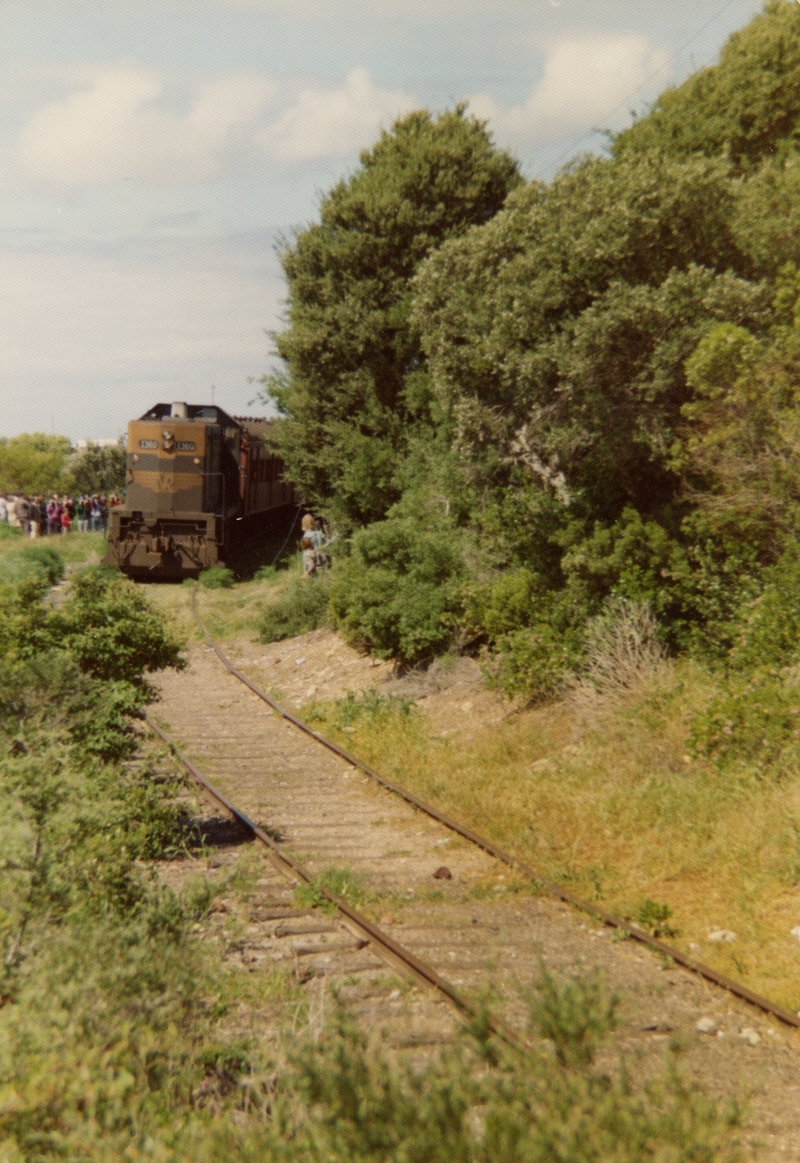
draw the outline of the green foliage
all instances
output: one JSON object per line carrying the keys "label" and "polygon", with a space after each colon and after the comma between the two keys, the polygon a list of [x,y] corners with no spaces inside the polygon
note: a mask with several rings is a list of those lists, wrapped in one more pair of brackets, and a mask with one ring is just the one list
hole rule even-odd
{"label": "green foliage", "polygon": [[36,576],[48,585],[53,585],[64,576],[64,562],[59,552],[49,544],[32,544],[21,538],[11,551],[4,553],[0,561],[0,582],[15,584],[26,578],[32,579]]}
{"label": "green foliage", "polygon": [[384,721],[396,716],[406,720],[411,715],[414,705],[413,701],[392,695],[385,697],[374,689],[360,692],[347,691],[345,697],[335,701],[335,723],[340,729],[349,727],[364,721],[372,723]]}
{"label": "green foliage", "polygon": [[52,618],[53,641],[70,652],[83,672],[103,681],[128,683],[144,695],[150,695],[151,689],[144,676],[157,670],[171,667],[179,669],[185,664],[181,656],[181,643],[169,633],[164,616],[149,604],[140,589],[113,568],[100,566],[86,569],[76,576],[67,598]]}
{"label": "green foliage", "polygon": [[763,573],[763,588],[758,597],[744,604],[734,624],[730,664],[742,673],[780,668],[795,665],[800,659],[800,547],[796,542],[789,545],[779,561]]}
{"label": "green foliage", "polygon": [[306,883],[299,885],[294,892],[295,901],[301,908],[318,908],[330,914],[336,913],[336,906],[330,902],[324,892],[330,892],[355,907],[359,907],[368,899],[368,895],[359,877],[350,870],[345,868],[330,867]]}
{"label": "green foliage", "polygon": [[613,148],[618,157],[635,152],[657,151],[683,157],[696,153],[725,156],[737,170],[751,170],[765,158],[793,153],[800,124],[800,15],[795,4],[770,0],[764,11],[745,28],[733,35],[723,49],[718,65],[700,71],[678,88],[665,90],[648,115],[617,136]]}
{"label": "green foliage", "polygon": [[649,1157],[689,1162],[734,1160],[737,1156],[729,1120],[672,1069],[650,1087],[636,1090],[627,1076],[597,1075],[587,1067],[602,1035],[613,1023],[614,999],[608,1000],[597,979],[581,979],[561,986],[548,979],[537,1014],[564,1061],[536,1055],[522,1057],[481,1036],[472,1044],[459,1043],[423,1070],[390,1067],[384,1056],[369,1051],[365,1037],[343,1011],[337,1014],[330,1035],[316,1044],[303,1044],[294,1055],[293,1069],[283,1076],[274,1101],[269,1144],[275,1160],[346,1159],[359,1163],[380,1159],[402,1159],[414,1163],[601,1163],[637,1163]]}
{"label": "green foliage", "polygon": [[546,598],[540,578],[529,569],[521,568],[508,571],[493,581],[479,585],[471,580],[464,584],[460,593],[462,609],[459,619],[459,627],[467,638],[486,638],[493,643],[503,635],[530,624],[545,607]]}
{"label": "green foliage", "polygon": [[654,521],[645,519],[633,507],[626,507],[618,519],[611,525],[596,523],[591,535],[567,549],[561,561],[571,599],[589,614],[595,614],[607,596],[612,593],[632,601],[646,603],[658,617],[672,611],[676,599],[667,580],[681,558],[680,546],[661,525]]}
{"label": "green foliage", "polygon": [[[275,339],[285,372],[267,385],[286,414],[283,441],[289,474],[339,520],[343,548],[331,586],[330,610],[350,642],[412,665],[455,645],[485,646],[492,680],[510,695],[551,698],[582,659],[587,623],[618,599],[650,611],[668,648],[744,666],[742,609],[768,587],[760,606],[766,626],[777,601],[767,573],[796,538],[800,505],[800,286],[797,217],[800,44],[797,5],[773,2],[724,49],[719,64],[663,95],[649,114],[614,140],[611,157],[580,159],[549,183],[521,183],[514,161],[494,149],[484,127],[458,109],[437,119],[420,112],[400,120],[322,201],[320,220],[286,244],[282,257],[290,289],[288,329]],[[754,642],[767,641],[753,617]]]}
{"label": "green foliage", "polygon": [[61,489],[63,472],[71,450],[70,442],[66,437],[50,436],[39,433],[29,434],[25,433],[11,438],[0,437],[0,492],[26,495],[47,494]]}
{"label": "green foliage", "polygon": [[289,477],[346,523],[380,519],[399,495],[395,477],[405,453],[415,417],[426,411],[419,344],[408,321],[412,278],[420,261],[444,240],[462,234],[470,225],[485,221],[498,211],[510,189],[520,181],[517,164],[506,154],[495,149],[483,124],[458,107],[435,118],[421,110],[399,119],[361,159],[361,167],[322,199],[319,222],[300,232],[283,247],[282,261],[289,289],[289,328],[274,336],[277,352],[285,363],[285,374],[263,382],[287,416],[279,434]]}
{"label": "green foliage", "polygon": [[800,167],[798,156],[794,154],[775,162],[766,162],[743,182],[738,194],[734,224],[734,230],[738,244],[751,261],[756,272],[760,275],[775,279],[786,264],[800,265]]}
{"label": "green foliage", "polygon": [[349,558],[339,558],[333,576],[331,605],[337,624],[351,642],[384,658],[396,657],[410,664],[423,661],[444,648],[453,639],[450,618],[459,605],[459,586],[464,570],[458,531],[444,518],[435,526],[430,521],[424,524],[413,517],[392,516],[356,533],[352,538]]}
{"label": "green foliage", "polygon": [[668,923],[673,914],[668,904],[647,898],[640,907],[637,914],[637,924],[642,928],[650,932],[655,938],[672,937],[678,936],[678,930]]}
{"label": "green foliage", "polygon": [[602,519],[614,519],[628,503],[647,513],[671,500],[677,485],[666,459],[688,394],[682,366],[711,320],[757,321],[767,308],[767,294],[731,273],[741,264],[729,229],[730,195],[722,167],[704,160],[682,163],[651,157],[622,161],[590,160],[559,178],[547,189],[533,185],[513,194],[493,221],[440,248],[422,267],[417,280],[412,318],[429,359],[434,394],[454,417],[455,442],[466,471],[485,484],[504,484],[514,464],[546,494]]}
{"label": "green foliage", "polygon": [[763,571],[761,593],[743,602],[729,624],[730,647],[726,659],[730,672],[719,694],[692,718],[689,746],[693,755],[712,761],[721,772],[749,768],[763,774],[773,770],[794,771],[800,761],[800,696],[795,669],[800,657],[800,551],[793,541],[776,564]]}
{"label": "green foliage", "polygon": [[541,1036],[553,1040],[558,1061],[562,1066],[584,1068],[591,1064],[604,1035],[615,1026],[615,1012],[621,1000],[617,994],[609,995],[600,972],[559,983],[541,964],[539,977],[530,1001],[531,1019]]}
{"label": "green foliage", "polygon": [[681,473],[696,507],[696,519],[712,537],[738,538],[750,546],[762,565],[776,558],[785,539],[794,529],[800,500],[800,476],[796,470],[798,441],[798,372],[800,368],[800,327],[796,313],[800,296],[796,268],[783,268],[775,286],[773,326],[762,340],[743,329],[724,326],[711,328],[687,362],[687,379],[696,397],[682,409],[685,420],[673,450],[673,466]]}
{"label": "green foliage", "polygon": [[201,572],[198,579],[201,586],[211,589],[221,588],[228,589],[233,588],[236,580],[235,575],[231,569],[223,567],[213,567]]}
{"label": "green foliage", "polygon": [[326,625],[329,619],[329,608],[332,584],[331,573],[325,572],[306,578],[294,576],[279,594],[265,609],[259,623],[259,640],[264,643],[278,641],[297,636]]}
{"label": "green foliage", "polygon": [[124,439],[113,445],[101,445],[90,442],[84,448],[73,453],[65,465],[63,487],[73,495],[116,494],[123,497],[126,484],[126,451]]}
{"label": "green foliage", "polygon": [[753,770],[756,774],[767,774],[774,769],[782,772],[797,771],[800,763],[800,689],[795,682],[786,682],[778,675],[760,674],[749,679],[731,678],[718,696],[692,717],[688,745],[690,754],[710,761],[721,771]]}
{"label": "green foliage", "polygon": [[762,774],[773,770],[794,771],[800,761],[800,689],[795,671],[800,658],[800,550],[792,543],[778,562],[762,572],[760,593],[741,604],[729,623],[728,634],[730,643],[726,658],[729,674],[715,698],[693,716],[688,747],[693,755],[709,760],[722,772],[748,768]]}
{"label": "green foliage", "polygon": [[509,698],[521,697],[530,702],[547,701],[561,694],[567,681],[579,664],[583,651],[582,633],[570,627],[559,628],[549,622],[543,621],[527,628],[509,632],[496,639],[495,649],[486,668],[489,687],[500,688]]}

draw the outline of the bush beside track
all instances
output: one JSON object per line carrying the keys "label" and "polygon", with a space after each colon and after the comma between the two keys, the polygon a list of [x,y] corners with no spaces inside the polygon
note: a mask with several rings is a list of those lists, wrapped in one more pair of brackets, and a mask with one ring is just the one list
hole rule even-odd
{"label": "bush beside track", "polygon": [[0,591],[3,619],[0,694],[2,737],[0,912],[3,958],[0,992],[0,1153],[10,1163],[66,1157],[93,1160],[130,1158],[132,1152],[163,1160],[215,1159],[354,1159],[497,1160],[552,1158],[551,1143],[561,1141],[571,1163],[599,1159],[638,1160],[645,1145],[671,1149],[676,1158],[734,1159],[735,1123],[670,1074],[656,1090],[634,1093],[623,1075],[612,1081],[596,1071],[592,1055],[614,1012],[596,985],[563,986],[546,978],[531,1027],[554,1041],[556,1057],[544,1051],[523,1064],[494,1045],[480,1026],[419,1076],[372,1054],[348,1017],[338,1013],[328,1037],[319,1044],[296,1039],[277,1080],[272,1056],[256,1039],[246,1046],[221,1036],[217,1021],[239,989],[189,934],[210,900],[205,887],[179,898],[159,885],[148,869],[180,839],[174,787],[153,781],[146,767],[130,762],[137,744],[130,721],[149,694],[147,672],[157,665],[180,665],[179,645],[164,619],[129,582],[96,567],[79,574],[57,609],[48,600],[52,559],[29,555],[6,572]]}

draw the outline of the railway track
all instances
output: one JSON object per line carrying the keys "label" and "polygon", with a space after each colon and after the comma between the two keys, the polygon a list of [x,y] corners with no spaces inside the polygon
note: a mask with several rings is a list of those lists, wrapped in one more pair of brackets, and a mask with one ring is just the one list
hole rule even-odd
{"label": "railway track", "polygon": [[[190,673],[164,677],[157,729],[175,747],[194,774],[211,783],[219,805],[270,850],[271,858],[295,884],[318,877],[332,866],[349,869],[367,887],[368,907],[354,909],[349,893],[321,893],[340,909],[338,923],[293,911],[291,886],[277,869],[259,883],[261,928],[252,935],[250,954],[256,961],[285,959],[288,940],[300,980],[335,979],[373,1016],[401,1003],[391,969],[411,976],[469,1015],[474,997],[490,989],[496,998],[496,1030],[513,1042],[527,1009],[520,994],[537,978],[542,962],[557,974],[596,967],[626,993],[615,1051],[660,1059],[666,1041],[684,1041],[694,1073],[705,1082],[737,1076],[749,1090],[779,1062],[786,1086],[796,1091],[796,1043],[785,1027],[800,1025],[797,1016],[695,963],[645,933],[635,934],[657,957],[627,940],[616,943],[610,937],[622,923],[545,881],[513,857],[397,789],[351,756],[320,738],[253,683],[215,644],[194,647]],[[407,1043],[451,1037],[453,1026],[442,1005],[421,996],[414,1002]],[[713,1038],[697,1034],[698,1022],[713,1026]],[[433,876],[445,864],[450,875]]]}

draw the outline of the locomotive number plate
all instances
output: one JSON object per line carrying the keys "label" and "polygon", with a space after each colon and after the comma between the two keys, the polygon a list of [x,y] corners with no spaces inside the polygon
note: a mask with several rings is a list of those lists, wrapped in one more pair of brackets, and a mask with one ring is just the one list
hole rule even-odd
{"label": "locomotive number plate", "polygon": [[185,451],[183,452],[195,451],[196,447],[195,443],[191,441],[175,441],[175,447],[176,451]]}
{"label": "locomotive number plate", "polygon": [[140,439],[139,442],[139,447],[143,449],[158,449],[158,444],[157,440],[149,439]]}

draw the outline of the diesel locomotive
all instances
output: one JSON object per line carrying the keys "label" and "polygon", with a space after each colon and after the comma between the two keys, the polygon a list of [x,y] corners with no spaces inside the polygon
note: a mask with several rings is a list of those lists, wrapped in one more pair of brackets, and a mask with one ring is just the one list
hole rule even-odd
{"label": "diesel locomotive", "polygon": [[232,417],[218,406],[177,403],[157,404],[139,419],[128,423],[125,503],[109,512],[108,551],[104,560],[133,578],[172,579],[195,577],[205,568],[226,563],[235,547],[258,530],[268,531],[270,519],[279,520],[279,510],[300,503],[296,489],[283,480],[284,464],[269,443],[273,425],[266,419]]}

